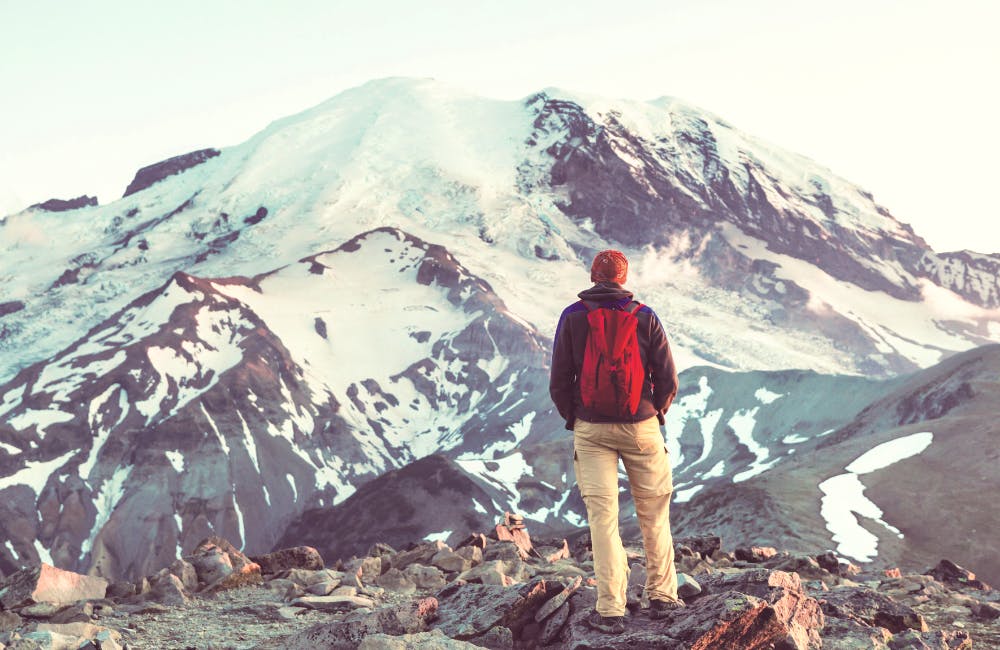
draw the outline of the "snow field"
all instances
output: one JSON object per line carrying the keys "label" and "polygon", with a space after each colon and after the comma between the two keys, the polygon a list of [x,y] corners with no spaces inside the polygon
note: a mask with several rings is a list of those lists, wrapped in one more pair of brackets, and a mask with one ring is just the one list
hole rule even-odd
{"label": "snow field", "polygon": [[858,517],[868,518],[878,523],[897,536],[902,537],[902,533],[882,519],[883,513],[879,507],[864,495],[864,486],[858,476],[887,467],[895,463],[923,452],[933,442],[933,432],[920,432],[894,439],[878,445],[861,455],[846,467],[847,473],[832,477],[819,484],[819,489],[824,495],[821,499],[821,515],[827,523],[827,529],[833,533],[833,540],[837,545],[837,552],[858,561],[869,562],[877,556],[878,538],[859,524]]}

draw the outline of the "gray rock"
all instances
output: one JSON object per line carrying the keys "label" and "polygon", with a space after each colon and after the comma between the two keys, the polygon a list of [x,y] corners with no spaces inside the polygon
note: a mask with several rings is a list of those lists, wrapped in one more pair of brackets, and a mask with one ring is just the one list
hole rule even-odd
{"label": "gray rock", "polygon": [[505,576],[503,568],[503,563],[499,560],[484,562],[484,563],[463,573],[459,574],[458,579],[471,583],[479,583],[488,585],[505,586],[514,582]]}
{"label": "gray rock", "polygon": [[467,545],[469,546],[463,546],[455,550],[456,554],[470,562],[472,567],[477,566],[483,562],[483,550],[477,546]]}
{"label": "gray rock", "polygon": [[360,596],[303,596],[292,601],[290,605],[308,608],[326,612],[341,612],[350,611],[362,607],[374,607],[374,600]]}
{"label": "gray rock", "polygon": [[322,582],[335,582],[339,584],[345,579],[346,575],[344,572],[337,571],[330,569],[322,569],[314,571],[309,575],[305,576],[303,584],[310,585]]}
{"label": "gray rock", "polygon": [[333,590],[329,595],[340,596],[355,596],[359,593],[356,587],[351,585],[342,585]]}
{"label": "gray rock", "polygon": [[471,560],[465,558],[449,549],[443,549],[437,553],[430,559],[430,564],[446,572],[461,572],[466,571],[472,568],[472,564]]}
{"label": "gray rock", "polygon": [[262,573],[266,575],[278,574],[283,571],[294,568],[310,570],[322,570],[325,566],[323,559],[317,549],[309,546],[297,546],[262,555],[249,558],[260,565]]}
{"label": "gray rock", "polygon": [[14,612],[0,611],[0,634],[15,630],[22,624],[22,620],[21,616]]}
{"label": "gray rock", "polygon": [[320,623],[290,637],[258,645],[258,649],[303,650],[313,650],[320,648],[327,650],[340,650],[357,649],[366,638],[379,634],[399,636],[427,631],[428,622],[435,617],[437,610],[437,601],[433,598],[425,598],[398,606],[386,606],[363,614],[359,611],[339,621]]}
{"label": "gray rock", "polygon": [[439,589],[445,586],[447,582],[443,572],[437,567],[432,567],[414,563],[407,566],[404,572],[416,585],[419,589]]}
{"label": "gray rock", "polygon": [[475,650],[480,647],[464,641],[451,639],[438,630],[395,636],[380,633],[367,636],[358,647],[358,650]]}
{"label": "gray rock", "polygon": [[536,582],[508,588],[502,586],[471,583],[450,585],[438,594],[439,609],[436,627],[452,638],[469,639],[481,635],[494,626],[512,623],[526,613],[532,618],[536,609],[549,595],[544,582]]}
{"label": "gray rock", "polygon": [[391,568],[385,573],[377,578],[375,582],[378,586],[390,591],[398,593],[414,593],[417,588],[416,584],[408,575],[396,568]]}
{"label": "gray rock", "polygon": [[175,606],[187,604],[189,599],[182,582],[180,578],[164,569],[150,581],[151,587],[150,592],[145,596],[149,599],[167,605]]}
{"label": "gray rock", "polygon": [[339,585],[339,581],[333,580],[325,580],[308,585],[305,589],[307,593],[318,596],[324,596],[328,595],[336,589]]}
{"label": "gray rock", "polygon": [[207,585],[215,582],[233,573],[234,569],[230,556],[220,547],[213,545],[209,545],[199,548],[198,553],[183,558],[195,567],[198,582]]}
{"label": "gray rock", "polygon": [[552,643],[557,639],[566,623],[571,612],[571,606],[568,602],[564,602],[544,623],[539,638],[541,645],[547,645]]}
{"label": "gray rock", "polygon": [[195,567],[189,562],[181,558],[177,558],[169,567],[169,572],[180,580],[183,589],[189,592],[195,592],[198,588],[198,576]]}
{"label": "gray rock", "polygon": [[641,606],[645,595],[645,585],[647,578],[647,574],[645,566],[640,563],[636,562],[631,564],[626,590],[626,606],[632,609]]}
{"label": "gray rock", "polygon": [[887,596],[866,587],[845,586],[834,589],[824,595],[822,603],[823,612],[829,617],[852,620],[867,626],[882,626],[894,634],[910,629],[920,632],[928,631],[928,627],[922,615],[911,607],[898,603]]}
{"label": "gray rock", "polygon": [[678,583],[678,595],[682,600],[692,598],[703,592],[699,583],[692,577],[684,573],[677,573]]}
{"label": "gray rock", "polygon": [[499,625],[492,628],[483,634],[471,640],[477,646],[493,650],[513,650],[514,646],[514,642],[513,633],[509,627]]}
{"label": "gray rock", "polygon": [[391,558],[391,566],[395,568],[404,569],[411,564],[415,563],[427,565],[433,556],[441,550],[450,549],[444,542],[439,541],[419,545],[412,549],[398,553]]}

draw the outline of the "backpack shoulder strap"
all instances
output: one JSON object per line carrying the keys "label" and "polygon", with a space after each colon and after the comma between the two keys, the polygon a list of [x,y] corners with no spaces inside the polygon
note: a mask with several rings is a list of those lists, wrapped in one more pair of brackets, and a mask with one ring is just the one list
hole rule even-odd
{"label": "backpack shoulder strap", "polygon": [[584,305],[588,312],[594,311],[594,310],[599,308],[601,304],[594,302],[580,299],[580,303]]}
{"label": "backpack shoulder strap", "polygon": [[624,310],[632,315],[636,315],[645,305],[637,301],[632,301],[628,304],[627,304]]}

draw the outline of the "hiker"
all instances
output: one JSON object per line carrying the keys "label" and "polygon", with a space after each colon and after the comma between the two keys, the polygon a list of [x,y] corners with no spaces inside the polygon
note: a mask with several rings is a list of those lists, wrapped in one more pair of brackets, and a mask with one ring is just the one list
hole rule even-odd
{"label": "hiker", "polygon": [[677,597],[677,581],[669,516],[672,482],[671,469],[660,426],[677,390],[677,373],[663,327],[653,310],[633,300],[633,293],[624,289],[629,262],[620,251],[608,250],[596,254],[591,269],[592,287],[577,294],[581,300],[563,310],[554,339],[549,392],[568,429],[574,430],[574,468],[590,526],[598,593],[596,609],[587,620],[592,627],[608,633],[623,633],[628,569],[626,555],[619,533],[618,464],[620,457],[625,466],[643,538],[647,574],[646,589],[652,618],[661,618],[685,604]]}

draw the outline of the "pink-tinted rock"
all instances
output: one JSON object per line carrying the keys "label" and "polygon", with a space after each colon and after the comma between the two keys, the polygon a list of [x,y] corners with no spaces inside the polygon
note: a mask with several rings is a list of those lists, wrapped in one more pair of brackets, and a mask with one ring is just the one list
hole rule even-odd
{"label": "pink-tinted rock", "polygon": [[39,566],[29,567],[16,572],[0,582],[0,607],[10,610],[20,606],[38,602],[71,603],[80,600],[102,599],[106,596],[108,581],[102,578],[84,575],[64,570],[43,563]]}

